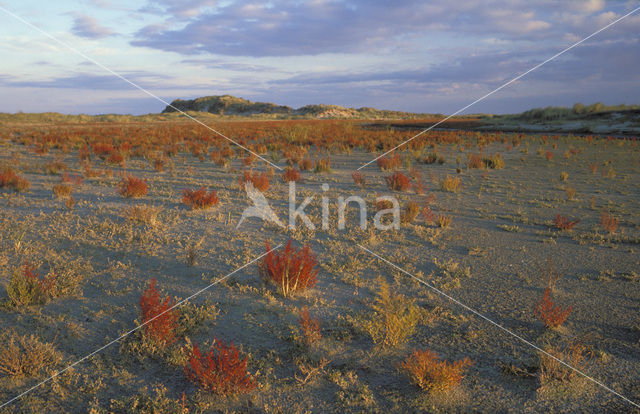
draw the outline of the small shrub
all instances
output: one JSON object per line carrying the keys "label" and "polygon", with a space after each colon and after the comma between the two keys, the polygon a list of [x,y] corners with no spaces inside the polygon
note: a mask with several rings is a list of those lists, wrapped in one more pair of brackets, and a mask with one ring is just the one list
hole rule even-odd
{"label": "small shrub", "polygon": [[568,200],[574,200],[575,198],[576,191],[574,187],[568,186],[565,188],[565,192]]}
{"label": "small shrub", "polygon": [[377,164],[382,171],[389,171],[394,170],[400,167],[402,163],[402,161],[399,154],[395,154],[395,155],[387,157],[382,157],[377,160]]}
{"label": "small shrub", "polygon": [[52,368],[62,361],[62,355],[57,351],[52,343],[41,342],[34,334],[30,335],[20,336],[15,333],[4,330],[0,335],[0,346],[2,350],[0,353],[0,373],[10,376],[34,376],[40,374],[43,370]]}
{"label": "small shrub", "polygon": [[561,306],[555,305],[551,296],[551,287],[546,287],[542,298],[534,308],[535,315],[549,328],[555,328],[561,326],[572,311],[572,307],[571,305],[563,309]]}
{"label": "small shrub", "polygon": [[247,371],[247,357],[241,358],[238,350],[232,342],[227,346],[224,342],[214,339],[214,346],[203,356],[196,342],[194,343],[189,357],[188,363],[184,368],[187,378],[203,388],[216,394],[227,396],[250,392],[256,385],[254,380]]}
{"label": "small shrub", "polygon": [[375,343],[385,349],[392,348],[407,341],[410,337],[414,333],[420,319],[420,312],[414,301],[399,294],[392,294],[390,286],[386,281],[380,280],[380,285],[378,293],[372,306],[373,310],[372,318],[364,322],[364,328],[370,335]]}
{"label": "small shrub", "polygon": [[58,184],[53,186],[53,191],[57,198],[64,198],[69,197],[72,193],[73,190],[71,186],[63,184]]}
{"label": "small shrub", "polygon": [[388,186],[390,190],[397,191],[406,191],[411,188],[411,184],[410,180],[407,176],[400,172],[396,172],[393,174],[385,178]]}
{"label": "small shrub", "polygon": [[438,215],[435,219],[435,222],[438,227],[444,228],[448,228],[450,225],[452,221],[452,217],[450,216],[445,215],[441,214],[442,215]]}
{"label": "small shrub", "polygon": [[563,170],[560,174],[560,176],[561,180],[566,182],[568,178],[568,173],[564,171]]}
{"label": "small shrub", "polygon": [[458,177],[453,177],[449,175],[447,175],[445,179],[441,181],[440,186],[442,191],[449,192],[457,192],[460,186],[460,178]]}
{"label": "small shrub", "polygon": [[264,192],[268,190],[270,186],[269,179],[265,172],[257,173],[259,172],[244,171],[243,176],[239,181],[241,189],[246,182],[251,182],[254,187],[255,188],[262,192]]}
{"label": "small shrub", "polygon": [[554,225],[560,230],[569,230],[573,229],[574,226],[580,222],[580,219],[571,221],[567,217],[563,216],[559,213],[554,220]]}
{"label": "small shrub", "polygon": [[315,167],[315,171],[316,173],[327,172],[331,172],[331,165],[330,158],[327,158],[323,159],[319,159],[316,163]]}
{"label": "small shrub", "polygon": [[420,212],[421,208],[419,204],[413,201],[408,201],[406,205],[404,210],[401,215],[401,223],[406,224],[413,222]]}
{"label": "small shrub", "polygon": [[176,341],[177,320],[178,316],[176,312],[172,309],[173,302],[170,297],[161,298],[160,293],[156,286],[156,279],[152,278],[144,292],[142,294],[139,301],[142,321],[144,325],[144,335],[153,340],[162,348],[172,344]]}
{"label": "small shrub", "polygon": [[124,157],[119,151],[115,151],[110,154],[109,158],[105,161],[109,164],[122,166],[124,163]]}
{"label": "small shrub", "polygon": [[51,161],[46,165],[45,169],[46,173],[50,175],[54,175],[58,174],[58,172],[62,171],[66,171],[67,167],[65,163],[60,161]]}
{"label": "small shrub", "polygon": [[607,212],[602,212],[600,222],[603,229],[610,233],[614,233],[617,229],[618,227],[619,219],[610,214],[606,213]]}
{"label": "small shrub", "polygon": [[62,182],[65,183],[77,185],[81,185],[82,183],[82,176],[78,175],[74,175],[72,176],[68,174],[69,173],[65,171],[62,178]]}
{"label": "small shrub", "polygon": [[309,346],[317,342],[321,339],[320,324],[320,319],[314,318],[311,317],[308,308],[304,307],[299,313],[298,322],[304,336],[306,342]]}
{"label": "small shrub", "polygon": [[419,386],[420,388],[429,392],[446,392],[460,385],[464,377],[463,372],[472,365],[472,361],[467,357],[451,363],[439,360],[436,353],[430,350],[419,350],[417,349],[400,364],[400,369],[408,375],[412,382]]}
{"label": "small shrub", "polygon": [[366,187],[366,177],[363,175],[358,171],[353,171],[352,176],[354,183],[363,189]]}
{"label": "small shrub", "polygon": [[502,154],[497,153],[487,157],[483,158],[483,163],[486,168],[495,169],[503,169],[505,165],[504,161],[501,155]]}
{"label": "small shrub", "polygon": [[484,167],[485,165],[483,161],[482,156],[479,154],[468,154],[467,159],[467,169],[479,169]]}
{"label": "small shrub", "polygon": [[595,163],[589,164],[589,170],[594,174],[596,173],[598,168],[598,164],[594,162]]}
{"label": "small shrub", "polygon": [[435,163],[438,159],[438,155],[435,153],[431,153],[424,158],[423,162],[426,164],[431,164]]}
{"label": "small shrub", "polygon": [[165,168],[166,161],[164,158],[158,157],[153,160],[153,167],[156,172],[160,172],[164,171],[164,166]]}
{"label": "small shrub", "polygon": [[550,151],[546,151],[544,154],[544,158],[545,157],[547,161],[551,161],[553,159],[554,153]]}
{"label": "small shrub", "polygon": [[294,168],[286,168],[286,169],[282,176],[282,180],[285,182],[296,182],[301,180],[301,175],[300,171]]}
{"label": "small shrub", "polygon": [[191,210],[200,209],[204,209],[209,208],[215,206],[219,203],[219,199],[215,190],[212,190],[208,195],[204,187],[201,187],[200,189],[193,191],[194,190],[184,189],[183,192],[182,199],[182,203],[188,206]]}
{"label": "small shrub", "polygon": [[577,377],[580,377],[576,370],[583,370],[592,352],[586,346],[578,340],[573,340],[561,347],[553,347],[547,346],[545,349],[546,352],[564,362],[575,369],[573,369],[566,366],[555,359],[541,352],[539,354],[539,372],[538,376],[541,386],[549,385],[553,383],[560,383],[569,381]]}
{"label": "small shrub", "polygon": [[118,191],[123,197],[130,198],[142,197],[146,195],[148,191],[148,186],[146,180],[140,179],[129,175],[124,177],[119,184]]}
{"label": "small shrub", "polygon": [[313,163],[310,159],[306,158],[304,158],[298,163],[298,167],[299,167],[301,171],[308,171],[312,169],[313,167]]}
{"label": "small shrub", "polygon": [[54,273],[50,273],[41,278],[37,272],[35,272],[36,268],[29,263],[25,263],[21,269],[16,269],[7,287],[7,292],[10,301],[13,306],[25,306],[46,303],[51,297],[55,295],[55,289],[56,277]]}
{"label": "small shrub", "polygon": [[[261,273],[276,284],[283,296],[287,297],[293,294],[315,286],[318,270],[316,267],[317,261],[307,244],[300,251],[292,247],[292,240],[289,241],[281,253],[276,250],[271,251],[265,255],[261,264]],[[267,241],[266,246],[267,251],[272,250],[270,245]]]}
{"label": "small shrub", "polygon": [[376,202],[376,209],[377,211],[391,209],[394,205],[392,201],[387,199],[381,199]]}
{"label": "small shrub", "polygon": [[5,188],[13,190],[19,192],[26,191],[30,186],[29,181],[19,176],[12,168],[8,167],[4,167],[0,169],[0,188]]}
{"label": "small shrub", "polygon": [[125,217],[130,221],[138,223],[148,224],[154,227],[157,223],[157,218],[162,208],[158,207],[141,205],[135,205],[137,206],[132,206],[125,209],[124,212]]}

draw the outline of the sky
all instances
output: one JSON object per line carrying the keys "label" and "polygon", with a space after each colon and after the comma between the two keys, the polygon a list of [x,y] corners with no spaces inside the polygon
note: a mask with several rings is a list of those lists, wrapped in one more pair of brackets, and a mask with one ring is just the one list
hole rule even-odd
{"label": "sky", "polygon": [[[0,0],[0,112],[49,112],[99,114],[107,113],[140,114],[161,112],[166,105],[1,10],[7,10],[166,101],[224,94],[296,107],[308,104],[330,104],[429,113],[451,114],[639,6],[640,1],[570,0],[559,1],[489,0],[483,1],[413,0],[319,0],[307,1],[129,0]],[[542,106],[570,106],[575,103],[640,104],[640,11],[627,18],[466,110],[465,113],[514,113]]]}

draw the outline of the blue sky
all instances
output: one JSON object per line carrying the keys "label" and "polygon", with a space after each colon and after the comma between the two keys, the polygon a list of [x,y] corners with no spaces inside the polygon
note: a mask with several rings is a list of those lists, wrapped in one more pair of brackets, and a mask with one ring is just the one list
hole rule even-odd
{"label": "blue sky", "polygon": [[[317,103],[435,113],[451,113],[640,5],[639,1],[572,0],[418,1],[407,0],[287,1],[150,0],[138,2],[112,0],[0,1],[0,5],[166,100],[225,94],[297,107]],[[125,113],[139,114],[162,111],[164,105],[11,17],[0,10],[0,95],[0,112]],[[635,14],[465,112],[513,113],[540,106],[601,102],[608,104],[640,103],[640,15]]]}

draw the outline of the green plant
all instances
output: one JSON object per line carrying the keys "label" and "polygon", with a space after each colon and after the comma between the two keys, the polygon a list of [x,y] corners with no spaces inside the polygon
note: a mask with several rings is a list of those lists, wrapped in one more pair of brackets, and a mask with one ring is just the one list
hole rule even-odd
{"label": "green plant", "polygon": [[409,299],[402,295],[391,293],[390,285],[385,280],[380,280],[378,292],[372,306],[373,313],[370,319],[364,322],[364,327],[375,343],[383,348],[392,348],[407,341],[414,332],[420,320],[420,312],[413,300]]}
{"label": "green plant", "polygon": [[451,363],[439,360],[436,353],[430,350],[421,350],[415,349],[400,365],[400,370],[404,372],[412,381],[422,389],[431,392],[445,392],[459,385],[464,377],[463,372],[472,365],[472,361],[467,357]]}

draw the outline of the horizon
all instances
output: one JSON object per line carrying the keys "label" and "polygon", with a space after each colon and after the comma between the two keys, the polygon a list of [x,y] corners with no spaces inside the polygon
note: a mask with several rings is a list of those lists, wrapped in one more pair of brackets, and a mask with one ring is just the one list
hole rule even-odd
{"label": "horizon", "polygon": [[[178,3],[167,0],[150,0],[131,8],[122,0],[68,0],[44,5],[31,0],[3,2],[2,6],[167,101],[226,94],[258,102],[270,102],[295,108],[315,104],[433,114],[450,114],[632,10],[633,3],[596,0],[532,5],[523,1],[489,1],[481,5],[440,1],[427,4],[408,1],[391,5],[362,2],[319,1],[300,3],[277,1],[264,5],[241,1],[218,2],[203,0]],[[4,45],[5,64],[0,74],[0,90],[4,98],[0,106],[2,113],[121,114],[139,115],[160,113],[165,105],[59,45],[1,10],[3,25],[1,41]],[[542,107],[571,107],[574,103],[637,104],[640,81],[638,45],[640,17],[636,13],[472,107],[461,114],[511,114]]]}

